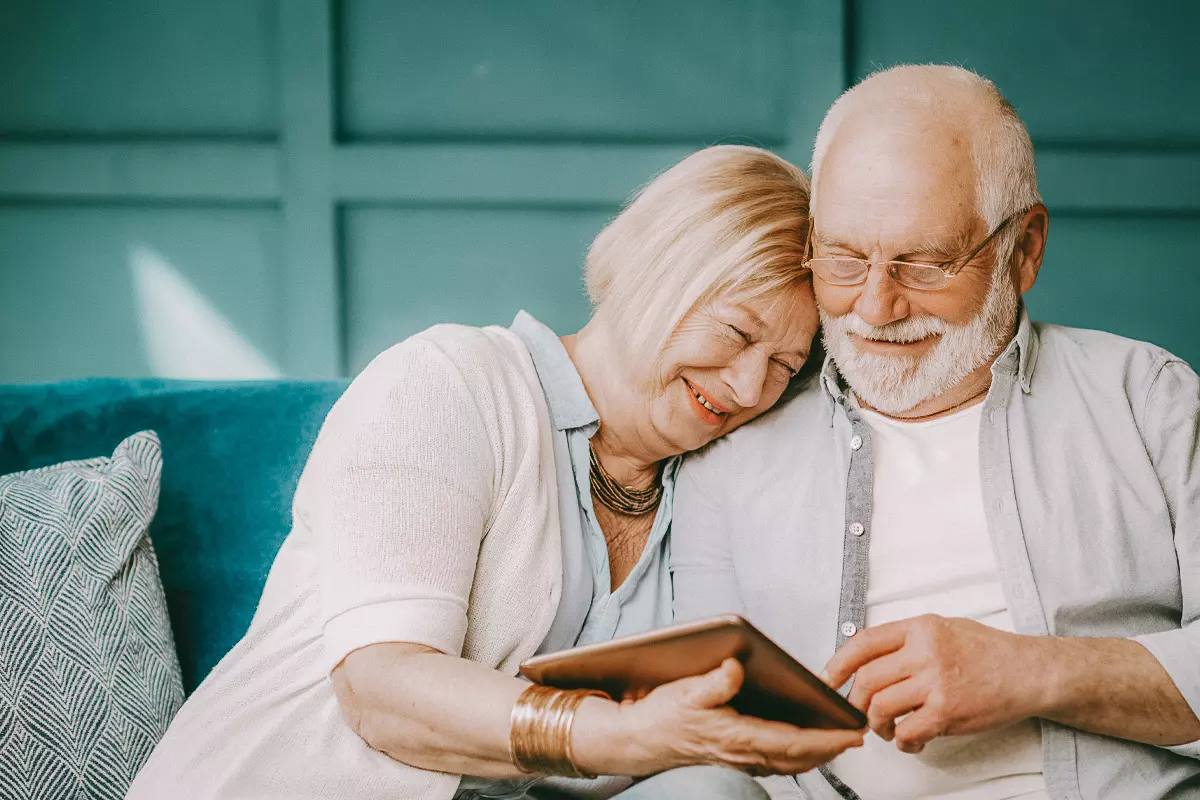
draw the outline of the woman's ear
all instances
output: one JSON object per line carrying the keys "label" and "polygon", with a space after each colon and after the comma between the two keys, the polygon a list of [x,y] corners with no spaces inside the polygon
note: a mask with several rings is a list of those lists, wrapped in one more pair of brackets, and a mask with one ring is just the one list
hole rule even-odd
{"label": "woman's ear", "polygon": [[1035,285],[1044,255],[1048,232],[1049,214],[1044,204],[1038,203],[1026,213],[1022,224],[1023,228],[1018,240],[1014,256],[1014,267],[1017,271],[1019,290],[1021,294],[1028,292]]}

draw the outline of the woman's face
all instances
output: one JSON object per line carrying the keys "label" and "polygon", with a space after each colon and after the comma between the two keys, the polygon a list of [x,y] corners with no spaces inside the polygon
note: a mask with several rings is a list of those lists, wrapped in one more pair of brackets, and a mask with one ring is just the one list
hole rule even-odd
{"label": "woman's face", "polygon": [[819,322],[810,282],[804,282],[760,298],[735,291],[720,294],[689,312],[676,328],[659,357],[650,407],[652,424],[660,436],[681,451],[694,450],[731,431],[770,408],[780,397],[790,379],[806,362]]}

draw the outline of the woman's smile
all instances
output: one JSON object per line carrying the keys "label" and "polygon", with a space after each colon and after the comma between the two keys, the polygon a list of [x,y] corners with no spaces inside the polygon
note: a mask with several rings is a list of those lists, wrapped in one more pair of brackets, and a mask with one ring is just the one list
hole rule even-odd
{"label": "woman's smile", "polygon": [[717,425],[724,421],[729,412],[685,379],[681,378],[688,392],[691,407],[703,421],[710,425]]}

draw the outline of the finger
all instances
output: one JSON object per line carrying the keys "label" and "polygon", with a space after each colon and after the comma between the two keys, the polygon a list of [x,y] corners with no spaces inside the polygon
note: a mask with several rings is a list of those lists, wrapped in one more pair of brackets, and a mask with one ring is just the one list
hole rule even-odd
{"label": "finger", "polygon": [[713,708],[728,704],[740,690],[744,679],[744,670],[738,659],[728,658],[717,668],[703,675],[690,678],[682,679],[679,683],[688,682],[684,697],[690,705],[699,708]]}
{"label": "finger", "polygon": [[783,774],[797,774],[832,760],[848,749],[863,746],[863,731],[848,731],[804,730],[797,734],[789,737],[790,741],[782,752],[768,751],[766,761],[768,766]]}
{"label": "finger", "polygon": [[891,741],[895,733],[898,718],[910,713],[921,707],[925,701],[927,694],[925,687],[918,680],[908,679],[889,686],[875,694],[866,710],[869,727],[879,736],[886,741]]}
{"label": "finger", "polygon": [[787,724],[742,717],[728,731],[722,739],[722,761],[730,766],[757,774],[796,774],[832,759],[847,749],[863,745],[863,731],[801,729]]}
{"label": "finger", "polygon": [[851,692],[847,698],[853,706],[865,711],[869,708],[873,695],[893,685],[910,678],[913,673],[912,666],[906,650],[902,649],[874,659],[858,669]]}
{"label": "finger", "polygon": [[895,651],[904,646],[907,630],[907,620],[901,621],[864,629],[837,651],[825,667],[822,676],[830,686],[838,688],[845,684],[847,680],[865,664],[879,657]]}
{"label": "finger", "polygon": [[920,753],[929,742],[943,734],[940,723],[935,712],[927,705],[910,714],[896,724],[894,739],[897,748],[903,752],[913,754]]}
{"label": "finger", "polygon": [[847,749],[858,747],[864,745],[864,730],[803,730],[793,743],[789,755],[794,758],[805,758],[818,757],[821,763],[831,759]]}

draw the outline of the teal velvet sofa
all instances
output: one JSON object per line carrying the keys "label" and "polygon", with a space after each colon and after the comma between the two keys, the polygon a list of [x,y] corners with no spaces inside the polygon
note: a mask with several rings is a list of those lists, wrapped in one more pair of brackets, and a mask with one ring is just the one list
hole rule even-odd
{"label": "teal velvet sofa", "polygon": [[185,688],[190,693],[247,629],[276,552],[290,529],[292,496],[306,458],[326,413],[347,385],[336,381],[207,382],[96,379],[39,385],[0,386],[0,475],[65,461],[106,455],[129,434],[150,428],[158,433],[164,449],[160,506],[150,531],[157,554]]}

